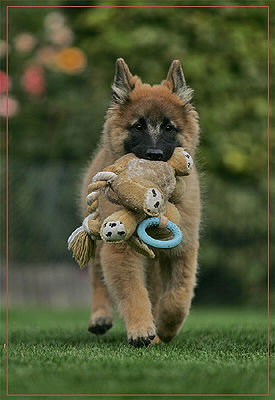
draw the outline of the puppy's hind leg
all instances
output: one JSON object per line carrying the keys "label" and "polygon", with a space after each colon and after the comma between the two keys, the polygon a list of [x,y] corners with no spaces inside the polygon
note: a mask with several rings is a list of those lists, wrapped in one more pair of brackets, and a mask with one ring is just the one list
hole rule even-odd
{"label": "puppy's hind leg", "polygon": [[[148,260],[147,262],[147,266],[146,277],[147,287],[149,294],[150,299],[152,306],[152,311],[154,320],[156,321],[159,307],[159,303],[161,298],[162,288],[162,284],[161,280],[160,271],[159,260],[153,259],[155,260]],[[156,344],[160,342],[160,340],[158,336],[157,336],[152,340],[152,344]]]}
{"label": "puppy's hind leg", "polygon": [[99,254],[99,245],[97,246],[96,257],[90,261],[90,271],[92,287],[92,311],[90,319],[88,328],[89,332],[99,335],[105,334],[113,325],[113,305],[105,284],[104,285],[102,269],[100,265]]}
{"label": "puppy's hind leg", "polygon": [[159,260],[153,259],[155,260],[147,260],[146,279],[147,287],[149,294],[150,299],[152,306],[152,311],[154,319],[156,321],[159,306],[160,298],[161,298],[162,286],[160,272]]}

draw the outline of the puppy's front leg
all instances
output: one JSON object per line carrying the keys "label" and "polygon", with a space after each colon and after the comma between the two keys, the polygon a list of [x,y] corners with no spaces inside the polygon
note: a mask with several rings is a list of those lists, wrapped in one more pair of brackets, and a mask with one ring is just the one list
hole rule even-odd
{"label": "puppy's front leg", "polygon": [[149,297],[144,281],[144,257],[135,252],[126,244],[116,244],[104,243],[101,252],[101,263],[103,270],[105,280],[110,291],[117,303],[119,313],[124,320],[126,325],[128,340],[130,344],[136,347],[148,346],[155,335],[155,329]]}
{"label": "puppy's front leg", "polygon": [[159,306],[159,311],[157,319],[157,333],[161,340],[168,342],[172,340],[179,332],[182,325],[186,317],[188,316],[192,298],[194,293],[194,289],[196,282],[196,273],[197,259],[198,243],[196,240],[181,256],[172,258],[162,265],[161,268],[162,279],[164,288],[162,297]]}

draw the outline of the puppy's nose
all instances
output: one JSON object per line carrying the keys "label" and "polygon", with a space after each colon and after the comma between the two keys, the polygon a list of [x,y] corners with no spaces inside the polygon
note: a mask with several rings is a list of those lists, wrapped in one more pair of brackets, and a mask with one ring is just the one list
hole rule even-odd
{"label": "puppy's nose", "polygon": [[163,151],[160,149],[148,149],[146,152],[146,158],[150,160],[158,161],[162,160],[163,155]]}

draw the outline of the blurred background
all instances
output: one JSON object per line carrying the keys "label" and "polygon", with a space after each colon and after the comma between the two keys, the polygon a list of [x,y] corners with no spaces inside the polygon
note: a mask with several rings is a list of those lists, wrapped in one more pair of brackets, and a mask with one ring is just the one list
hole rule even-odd
{"label": "blurred background", "polygon": [[[196,161],[200,167],[201,175],[203,206],[198,282],[194,304],[207,305],[243,305],[266,306],[267,302],[267,47],[267,8],[47,8],[9,8],[8,80],[6,74],[6,41],[0,40],[0,101],[2,169],[2,194],[2,261],[5,256],[5,143],[6,85],[9,89],[8,107],[9,114],[9,301],[11,305],[38,304],[67,306],[81,304],[89,305],[90,292],[88,271],[80,271],[67,249],[67,237],[81,222],[78,197],[81,174],[97,145],[101,133],[104,116],[110,100],[110,88],[113,78],[116,58],[123,56],[133,73],[139,75],[143,81],[155,84],[165,78],[172,59],[181,60],[187,82],[194,90],[193,103],[200,114],[201,142]],[[274,41],[270,48],[271,59],[275,52]],[[66,5],[70,2],[54,2],[50,4]],[[122,4],[113,0],[109,5]],[[95,5],[101,2],[85,2]],[[199,3],[189,0],[190,5]]]}

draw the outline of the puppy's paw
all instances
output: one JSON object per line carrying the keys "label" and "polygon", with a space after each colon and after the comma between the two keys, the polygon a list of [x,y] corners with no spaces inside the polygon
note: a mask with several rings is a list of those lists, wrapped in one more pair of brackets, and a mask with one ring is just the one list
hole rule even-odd
{"label": "puppy's paw", "polygon": [[147,347],[151,344],[154,339],[156,335],[155,329],[154,327],[150,327],[148,328],[144,328],[136,330],[137,331],[128,332],[128,343],[133,346],[138,348],[143,347]]}
{"label": "puppy's paw", "polygon": [[98,317],[94,319],[93,319],[89,322],[88,331],[91,333],[98,335],[102,335],[112,328],[113,324],[112,318],[106,317]]}
{"label": "puppy's paw", "polygon": [[148,189],[145,195],[145,210],[144,210],[147,214],[151,216],[155,216],[159,215],[160,211],[162,210],[163,204],[163,197],[161,193],[158,189],[154,188],[149,188],[151,189]]}
{"label": "puppy's paw", "polygon": [[121,221],[117,220],[118,221],[111,221],[104,224],[102,231],[102,238],[106,241],[111,242],[115,242],[120,241],[124,239],[126,235],[126,229],[124,225]]}

